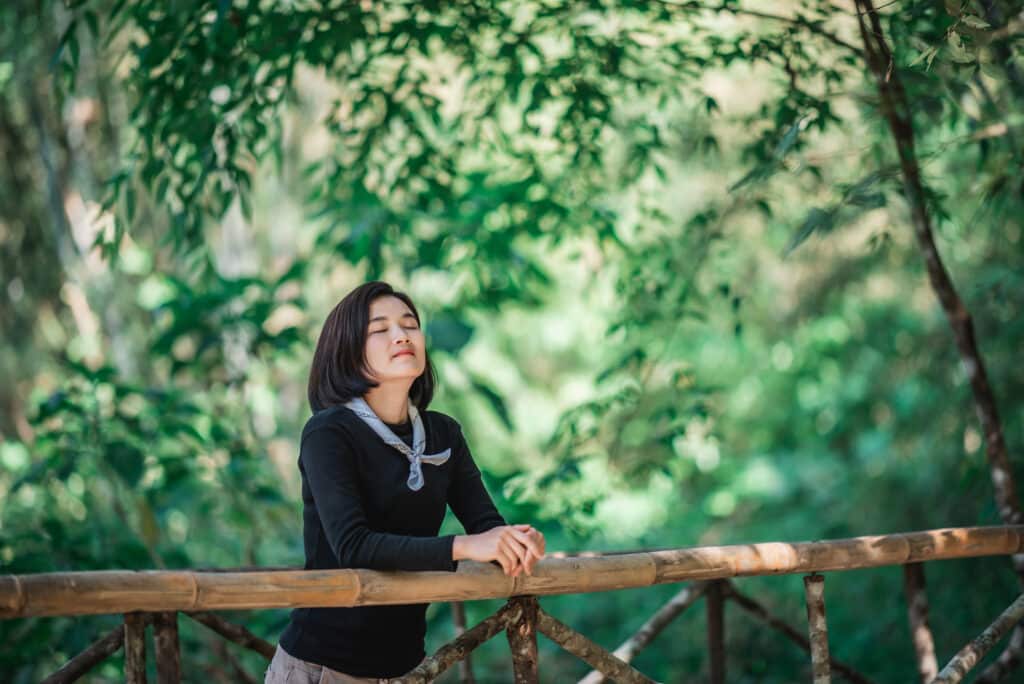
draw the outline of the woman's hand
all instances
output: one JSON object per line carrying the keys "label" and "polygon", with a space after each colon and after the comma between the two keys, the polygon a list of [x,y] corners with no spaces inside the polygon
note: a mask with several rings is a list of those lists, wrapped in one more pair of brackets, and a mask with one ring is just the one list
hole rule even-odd
{"label": "woman's hand", "polygon": [[483,562],[498,561],[506,575],[516,576],[525,570],[527,574],[532,574],[532,570],[537,560],[544,556],[545,542],[543,535],[528,524],[495,527],[481,534],[456,536],[453,545],[453,560],[469,559]]}

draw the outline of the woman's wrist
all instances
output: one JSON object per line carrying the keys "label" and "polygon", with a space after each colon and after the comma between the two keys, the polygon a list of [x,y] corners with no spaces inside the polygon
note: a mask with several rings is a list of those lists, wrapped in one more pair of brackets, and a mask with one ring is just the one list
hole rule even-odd
{"label": "woman's wrist", "polygon": [[453,539],[452,548],[452,560],[455,561],[463,560],[467,558],[465,546],[468,536],[466,535],[455,535]]}

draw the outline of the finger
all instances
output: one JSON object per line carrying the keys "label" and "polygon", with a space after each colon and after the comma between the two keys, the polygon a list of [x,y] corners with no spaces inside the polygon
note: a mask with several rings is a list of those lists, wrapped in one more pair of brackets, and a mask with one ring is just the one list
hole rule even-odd
{"label": "finger", "polygon": [[506,549],[520,562],[526,563],[525,562],[528,551],[526,546],[520,543],[514,538],[510,536],[503,536],[498,545]]}
{"label": "finger", "polygon": [[542,554],[546,547],[546,542],[543,534],[539,531],[532,528],[525,533],[532,539],[533,539],[536,545],[541,550]]}
{"label": "finger", "polygon": [[524,571],[529,575],[532,575],[535,565],[541,558],[531,551],[532,550],[527,549],[526,559],[523,564]]}
{"label": "finger", "polygon": [[537,553],[535,549],[531,548],[527,548],[528,559],[525,563],[527,573],[532,575],[535,565],[543,556],[543,552]]}
{"label": "finger", "polygon": [[500,565],[504,574],[509,575],[511,572],[511,564],[510,560],[503,552],[499,551],[496,555],[495,559]]}
{"label": "finger", "polygon": [[527,547],[535,551],[539,551],[533,537],[528,532],[513,528],[509,530],[509,535],[516,539],[520,543]]}
{"label": "finger", "polygon": [[539,557],[543,555],[543,549],[534,537],[527,533],[516,529],[512,529],[511,534],[515,536],[516,540],[522,544],[537,556]]}
{"label": "finger", "polygon": [[523,565],[523,568],[527,575],[533,575],[533,569],[536,563],[540,559],[531,552],[528,552],[526,561]]}
{"label": "finger", "polygon": [[546,540],[543,534],[538,531],[534,531],[536,535],[537,540],[542,552],[542,556],[546,551]]}
{"label": "finger", "polygon": [[506,574],[512,577],[514,577],[518,575],[520,571],[520,564],[517,558],[507,550],[503,550],[502,554],[507,566]]}

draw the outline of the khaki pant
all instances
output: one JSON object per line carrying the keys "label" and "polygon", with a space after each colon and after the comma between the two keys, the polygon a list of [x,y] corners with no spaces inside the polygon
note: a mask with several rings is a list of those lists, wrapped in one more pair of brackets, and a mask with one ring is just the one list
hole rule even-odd
{"label": "khaki pant", "polygon": [[302,660],[287,653],[279,644],[266,673],[264,684],[388,684],[390,678],[359,677],[346,674],[321,665]]}

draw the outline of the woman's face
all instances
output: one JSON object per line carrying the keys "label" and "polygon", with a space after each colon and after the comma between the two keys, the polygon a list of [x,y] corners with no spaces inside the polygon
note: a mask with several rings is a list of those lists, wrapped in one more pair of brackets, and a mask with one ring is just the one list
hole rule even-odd
{"label": "woman's face", "polygon": [[414,315],[406,304],[395,296],[381,296],[371,302],[365,352],[366,363],[374,380],[385,382],[392,380],[414,380],[422,374],[426,365],[425,338]]}

